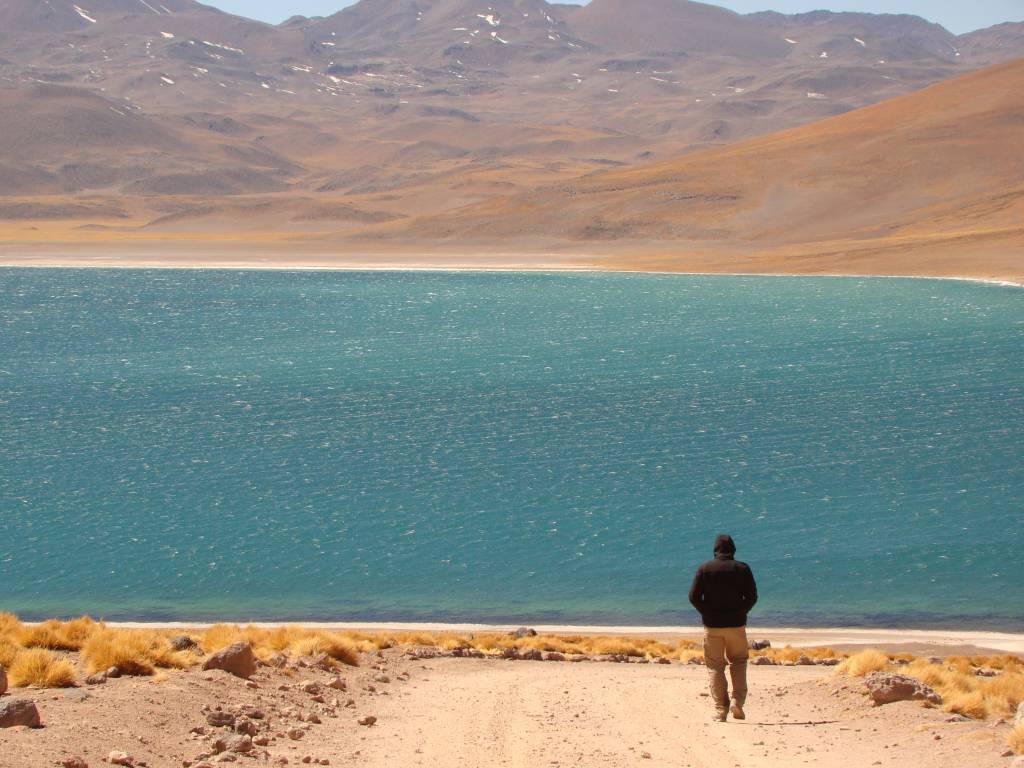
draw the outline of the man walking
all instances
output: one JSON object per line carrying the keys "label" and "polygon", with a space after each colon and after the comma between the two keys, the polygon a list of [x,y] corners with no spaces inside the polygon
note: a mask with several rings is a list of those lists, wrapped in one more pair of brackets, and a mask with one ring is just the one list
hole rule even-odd
{"label": "man walking", "polygon": [[689,601],[701,615],[705,630],[703,645],[706,665],[709,673],[710,691],[715,709],[714,721],[725,722],[730,709],[725,669],[728,660],[732,682],[732,699],[731,712],[734,718],[740,720],[746,718],[743,708],[747,695],[747,674],[748,645],[746,631],[747,615],[757,601],[757,591],[754,578],[748,564],[734,560],[736,546],[730,536],[724,534],[717,536],[714,547],[714,559],[704,563],[698,568],[689,593]]}

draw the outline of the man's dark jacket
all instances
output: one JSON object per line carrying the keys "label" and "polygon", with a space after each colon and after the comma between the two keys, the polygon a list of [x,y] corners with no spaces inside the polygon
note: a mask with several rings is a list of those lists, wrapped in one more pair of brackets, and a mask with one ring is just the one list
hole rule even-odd
{"label": "man's dark jacket", "polygon": [[756,603],[758,598],[755,580],[749,566],[734,559],[736,548],[730,536],[722,535],[716,539],[714,550],[715,558],[701,565],[696,572],[689,594],[690,602],[702,616],[704,626],[714,628],[741,627],[746,625],[748,613]]}

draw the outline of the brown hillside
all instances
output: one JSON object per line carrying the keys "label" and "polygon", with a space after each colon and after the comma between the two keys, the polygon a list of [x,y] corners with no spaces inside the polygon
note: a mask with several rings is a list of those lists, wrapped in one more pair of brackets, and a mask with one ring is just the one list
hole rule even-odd
{"label": "brown hillside", "polygon": [[572,182],[466,209],[435,221],[419,222],[416,229],[445,237],[541,237],[591,241],[610,240],[748,243],[769,247],[843,240],[1009,236],[1024,241],[1024,62],[1018,60],[933,86],[923,91],[811,125],[726,147],[649,165],[596,173]]}

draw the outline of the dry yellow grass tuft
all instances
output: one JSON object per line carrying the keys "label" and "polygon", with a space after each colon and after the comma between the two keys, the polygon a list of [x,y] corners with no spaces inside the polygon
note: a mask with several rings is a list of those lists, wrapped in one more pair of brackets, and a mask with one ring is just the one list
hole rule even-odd
{"label": "dry yellow grass tuft", "polygon": [[[1003,657],[988,658],[976,657],[969,659],[962,657],[951,657],[937,664],[919,658],[902,667],[900,671],[920,680],[931,687],[943,697],[943,709],[978,720],[996,716],[1005,716],[1015,711],[1020,702],[1024,700],[1024,669],[1018,664]],[[976,672],[976,668],[996,669],[998,664],[1004,671],[993,677],[979,676]]]}
{"label": "dry yellow grass tuft", "polygon": [[21,645],[27,648],[41,648],[53,650],[78,651],[91,635],[103,627],[87,617],[83,617],[72,621],[62,622],[55,620],[50,620],[33,626],[23,626],[17,636]]}
{"label": "dry yellow grass tuft", "polygon": [[1024,755],[1024,723],[1016,726],[1010,733],[1007,738],[1007,744],[1014,753],[1018,755]]}
{"label": "dry yellow grass tuft", "polygon": [[32,685],[43,688],[51,688],[68,687],[74,685],[76,674],[73,665],[69,662],[44,649],[27,649],[18,653],[8,671],[9,682],[12,687],[24,687]]}
{"label": "dry yellow grass tuft", "polygon": [[104,628],[93,633],[82,647],[82,661],[91,673],[101,672],[115,666],[124,675],[152,675],[156,668],[185,668],[194,663],[194,659],[185,654],[173,651],[165,633],[145,630],[123,630]]}
{"label": "dry yellow grass tuft", "polygon": [[887,655],[875,649],[867,649],[851,656],[839,664],[837,668],[837,673],[846,675],[850,677],[863,677],[873,672],[889,670],[891,661]]}
{"label": "dry yellow grass tuft", "polygon": [[24,651],[22,647],[6,637],[0,636],[0,666],[6,668],[10,668],[18,654]]}
{"label": "dry yellow grass tuft", "polygon": [[291,626],[268,628],[222,624],[210,627],[199,638],[200,647],[207,652],[215,652],[235,642],[246,642],[251,645],[256,656],[264,660],[279,652],[294,656],[309,656],[324,654],[336,661],[352,666],[358,666],[361,647],[358,640],[343,633],[323,631]]}
{"label": "dry yellow grass tuft", "polygon": [[7,638],[12,636],[19,632],[22,626],[18,618],[14,614],[0,612],[0,638]]}

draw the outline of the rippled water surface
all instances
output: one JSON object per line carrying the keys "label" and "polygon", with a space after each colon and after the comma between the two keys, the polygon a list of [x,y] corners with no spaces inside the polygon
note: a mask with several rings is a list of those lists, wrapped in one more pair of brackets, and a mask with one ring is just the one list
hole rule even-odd
{"label": "rippled water surface", "polygon": [[0,608],[31,616],[88,612],[110,618],[286,618],[674,623],[695,621],[684,596],[692,573],[718,531],[731,531],[762,586],[758,623],[958,625],[1024,629],[1024,292],[1011,288],[922,280],[438,273],[318,273],[0,269]]}

